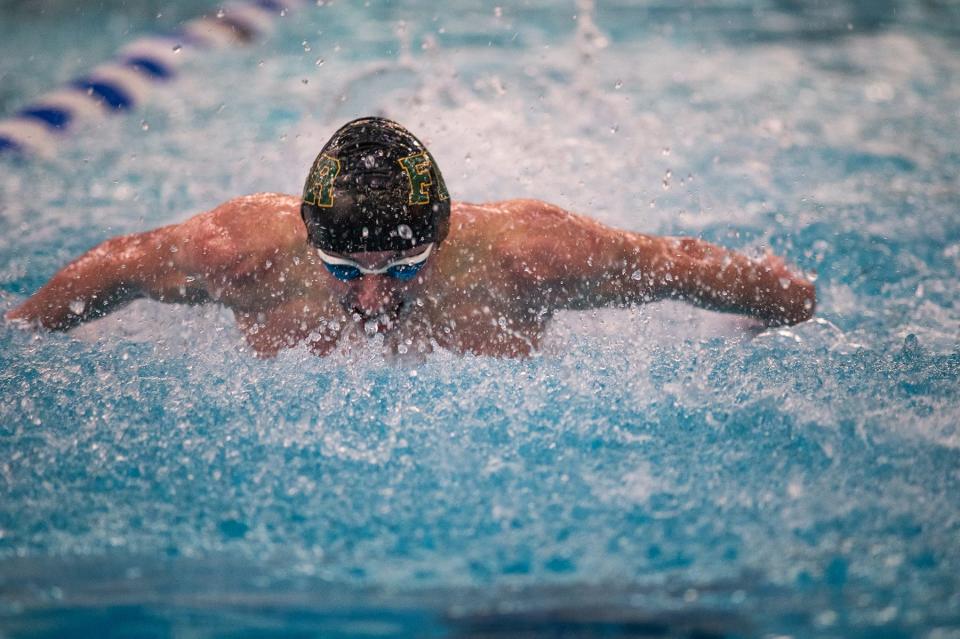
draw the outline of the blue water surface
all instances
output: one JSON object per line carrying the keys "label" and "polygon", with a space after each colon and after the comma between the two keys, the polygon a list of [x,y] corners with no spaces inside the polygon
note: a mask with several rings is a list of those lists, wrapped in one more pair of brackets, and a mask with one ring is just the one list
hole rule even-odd
{"label": "blue water surface", "polygon": [[[237,194],[268,190],[296,193],[319,146],[345,119],[371,113],[397,118],[428,141],[455,197],[471,201],[536,196],[632,231],[697,236],[753,254],[772,249],[817,278],[818,318],[798,327],[764,330],[749,321],[670,303],[559,316],[540,355],[521,361],[432,354],[422,359],[385,361],[377,345],[320,359],[296,348],[266,362],[252,357],[227,311],[139,302],[64,336],[0,326],[0,635],[5,637],[610,636],[673,637],[960,637],[960,308],[959,14],[953,3],[871,2],[520,2],[513,5],[441,7],[412,2],[319,3],[278,21],[275,33],[253,45],[194,56],[146,106],[67,136],[52,159],[0,159],[0,307],[7,311],[37,289],[64,263],[108,237],[179,221]],[[187,2],[133,9],[120,2],[80,9],[51,1],[38,13],[3,2],[0,110],[7,115],[98,62],[138,34],[165,31],[200,11]]]}

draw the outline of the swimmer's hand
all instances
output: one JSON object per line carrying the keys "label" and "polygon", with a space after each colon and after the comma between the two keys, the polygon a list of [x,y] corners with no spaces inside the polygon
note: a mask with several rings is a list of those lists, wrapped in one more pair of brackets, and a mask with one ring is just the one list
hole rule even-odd
{"label": "swimmer's hand", "polygon": [[19,306],[5,313],[3,318],[14,327],[26,330],[32,329],[67,330],[85,321],[102,316],[114,308],[135,296],[132,289],[121,286],[115,286],[104,278],[75,278],[63,275],[63,270],[35,294]]}
{"label": "swimmer's hand", "polygon": [[658,287],[661,296],[685,299],[705,308],[748,315],[759,319],[769,326],[793,325],[812,319],[816,307],[816,291],[813,283],[802,275],[790,269],[783,259],[769,252],[759,258],[752,258],[694,238],[665,238],[665,254],[661,260]]}
{"label": "swimmer's hand", "polygon": [[39,321],[32,318],[28,310],[21,306],[8,311],[4,315],[4,321],[15,328],[22,330],[28,330],[36,328],[41,325]]}
{"label": "swimmer's hand", "polygon": [[816,309],[816,289],[814,283],[802,273],[792,270],[782,258],[768,252],[759,262],[760,268],[764,271],[767,278],[771,277],[775,279],[779,291],[774,287],[766,314],[767,324],[772,325],[791,325],[807,321],[813,317]]}

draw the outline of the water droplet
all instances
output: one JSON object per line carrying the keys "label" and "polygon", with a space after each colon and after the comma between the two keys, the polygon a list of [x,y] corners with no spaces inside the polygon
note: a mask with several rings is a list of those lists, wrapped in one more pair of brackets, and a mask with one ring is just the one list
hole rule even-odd
{"label": "water droplet", "polygon": [[179,53],[182,49],[182,45],[178,44],[176,45],[174,45],[172,49],[174,53]]}
{"label": "water droplet", "polygon": [[497,5],[494,9],[494,15],[497,19],[502,17],[502,7],[498,6]]}
{"label": "water droplet", "polygon": [[304,52],[310,52],[312,49],[310,44],[306,41],[302,41],[301,44],[303,48]]}
{"label": "water droplet", "polygon": [[661,150],[661,154],[664,156],[669,156],[671,152],[671,148],[669,146],[665,147]]}
{"label": "water droplet", "polygon": [[144,131],[148,131],[149,129],[149,124],[144,120],[145,121],[141,121],[140,125],[142,130]]}
{"label": "water droplet", "polygon": [[226,14],[223,8],[219,8],[216,13],[216,18],[220,19],[224,18]]}
{"label": "water droplet", "polygon": [[413,237],[412,229],[406,224],[402,224],[397,227],[398,234],[399,234],[401,238],[409,240]]}
{"label": "water droplet", "polygon": [[315,62],[315,66],[319,67],[324,66],[325,62],[324,58],[320,57],[318,58],[317,58]]}
{"label": "water droplet", "polygon": [[81,299],[75,299],[69,303],[69,308],[72,313],[76,315],[80,315],[84,312],[85,306],[85,301]]}
{"label": "water droplet", "polygon": [[811,299],[805,299],[803,305],[806,311],[807,310],[811,310],[813,306],[813,303]]}
{"label": "water droplet", "polygon": [[612,134],[616,134],[619,130],[620,126],[617,122],[611,126],[610,127],[610,131]]}
{"label": "water droplet", "polygon": [[833,625],[837,619],[837,613],[831,610],[827,610],[821,613],[820,613],[814,618],[814,622],[817,626],[824,627]]}
{"label": "water droplet", "polygon": [[620,90],[623,86],[623,81],[619,79],[615,82],[614,86],[615,90]]}
{"label": "water droplet", "polygon": [[782,289],[786,290],[790,287],[791,283],[790,279],[785,277],[781,277],[778,281]]}
{"label": "water droplet", "polygon": [[361,234],[363,238],[365,238],[369,236],[369,231],[368,227],[363,227],[361,231]]}
{"label": "water droplet", "polygon": [[638,269],[631,274],[631,279],[636,280],[638,281],[642,279],[643,275],[642,271]]}
{"label": "water droplet", "polygon": [[890,84],[882,81],[868,84],[863,91],[867,99],[872,102],[890,102],[895,96],[895,88]]}
{"label": "water droplet", "polygon": [[309,81],[307,78],[304,78],[301,80],[302,84],[307,85]]}
{"label": "water droplet", "polygon": [[666,172],[662,181],[663,190],[669,190],[670,186],[670,183],[672,175],[672,172],[669,168]]}

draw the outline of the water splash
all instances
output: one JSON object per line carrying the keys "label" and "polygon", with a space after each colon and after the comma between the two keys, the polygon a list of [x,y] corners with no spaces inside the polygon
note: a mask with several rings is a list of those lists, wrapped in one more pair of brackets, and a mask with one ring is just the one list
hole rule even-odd
{"label": "water splash", "polygon": [[[954,214],[956,161],[951,135],[956,96],[957,61],[946,41],[901,29],[799,43],[789,38],[749,44],[719,34],[695,41],[640,27],[630,34],[591,3],[579,4],[577,21],[552,28],[553,9],[534,10],[537,21],[490,14],[443,22],[410,22],[397,34],[393,13],[373,21],[364,9],[340,4],[324,14],[345,50],[316,36],[317,25],[283,23],[277,51],[199,63],[180,80],[192,103],[171,99],[149,112],[150,136],[133,123],[111,123],[47,166],[13,167],[2,174],[0,269],[4,311],[40,285],[62,262],[109,235],[169,223],[238,193],[269,189],[296,192],[318,147],[347,114],[380,113],[399,119],[427,140],[457,198],[482,201],[504,196],[539,197],[639,232],[700,235],[729,246],[778,252],[819,275],[818,320],[796,328],[767,331],[747,321],[670,305],[559,316],[539,356],[517,363],[436,353],[421,361],[384,362],[377,345],[321,360],[295,348],[266,363],[252,358],[228,313],[215,308],[173,308],[142,301],[67,336],[0,330],[1,557],[40,566],[44,557],[162,557],[189,565],[241,563],[255,577],[401,589],[520,588],[532,608],[545,585],[576,590],[561,603],[573,604],[594,584],[621,602],[642,601],[662,610],[709,602],[710,592],[772,630],[789,631],[774,615],[799,610],[808,628],[849,630],[880,623],[920,629],[936,615],[955,620],[958,461],[956,281],[960,240]],[[303,42],[317,48],[336,87],[323,92],[297,81],[317,69]],[[771,33],[794,16],[762,14],[745,20],[769,20]],[[85,589],[80,579],[58,584],[66,598]],[[488,47],[508,21],[516,30]],[[668,148],[670,190],[663,188]]]}

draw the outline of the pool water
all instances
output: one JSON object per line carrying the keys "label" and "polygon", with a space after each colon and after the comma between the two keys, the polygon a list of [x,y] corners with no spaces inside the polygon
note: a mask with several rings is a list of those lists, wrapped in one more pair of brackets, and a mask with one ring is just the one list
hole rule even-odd
{"label": "pool water", "polygon": [[[960,55],[960,12],[954,3],[872,2],[581,2],[444,7],[418,2],[324,3],[278,20],[276,33],[254,45],[197,56],[148,105],[77,132],[48,160],[0,158],[0,310],[8,310],[38,288],[64,263],[107,237],[180,221],[234,195],[266,190],[298,193],[315,152],[335,128],[355,115],[380,114],[399,120],[428,142],[455,197],[470,201],[536,196],[623,228],[652,233],[694,235],[751,253],[771,249],[818,278],[818,318],[801,326],[764,331],[748,320],[670,304],[562,315],[538,356],[521,361],[434,354],[422,361],[384,361],[376,345],[322,359],[296,348],[266,362],[253,358],[227,312],[215,307],[171,307],[143,300],[63,336],[0,327],[0,637],[608,636],[703,637],[960,637],[960,214]],[[79,11],[67,3],[3,3],[0,112],[7,114],[101,60],[131,38],[169,28],[198,10],[185,1],[133,10],[117,2]]]}

